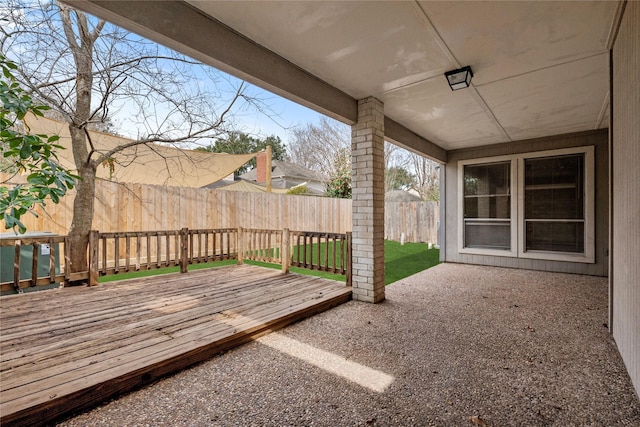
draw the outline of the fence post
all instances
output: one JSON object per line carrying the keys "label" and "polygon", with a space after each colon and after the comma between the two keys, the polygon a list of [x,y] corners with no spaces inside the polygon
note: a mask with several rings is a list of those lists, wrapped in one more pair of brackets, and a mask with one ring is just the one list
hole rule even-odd
{"label": "fence post", "polygon": [[285,274],[289,273],[290,261],[290,236],[288,228],[284,228],[282,233],[281,252],[282,273]]}
{"label": "fence post", "polygon": [[243,229],[242,227],[238,227],[237,232],[237,264],[239,265],[243,265],[244,261],[244,240]]}
{"label": "fence post", "polygon": [[347,252],[346,257],[346,286],[352,286],[352,232],[346,232],[346,247],[347,245],[346,252]]}
{"label": "fence post", "polygon": [[99,258],[99,232],[96,230],[91,230],[89,233],[89,286],[95,286],[98,284],[99,270],[99,266],[98,262]]}
{"label": "fence post", "polygon": [[189,261],[189,229],[185,227],[181,229],[180,233],[181,239],[180,238],[181,244],[181,249],[180,270],[181,273],[187,273],[188,269]]}

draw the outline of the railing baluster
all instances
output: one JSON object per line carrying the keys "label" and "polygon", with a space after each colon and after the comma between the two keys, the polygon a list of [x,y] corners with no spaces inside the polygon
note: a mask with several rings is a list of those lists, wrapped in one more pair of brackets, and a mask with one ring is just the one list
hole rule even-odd
{"label": "railing baluster", "polygon": [[303,236],[303,268],[308,268],[307,259],[307,250],[308,242],[307,244],[308,237],[305,233]]}
{"label": "railing baluster", "polygon": [[331,271],[336,274],[337,269],[336,271],[337,263],[336,264],[337,257],[336,257],[338,246],[337,248],[338,242],[337,237],[333,236],[331,242],[332,240],[332,267],[333,267]]}
{"label": "railing baluster", "polygon": [[216,245],[219,234],[219,233],[215,231],[213,232],[212,241],[212,251],[214,259],[220,259],[222,258],[218,258],[217,249],[216,250],[217,245]]}
{"label": "railing baluster", "polygon": [[32,253],[32,269],[31,274],[30,287],[35,287],[37,282],[38,274],[38,264],[39,252],[40,244],[35,241],[32,245],[33,250]]}
{"label": "railing baluster", "polygon": [[166,266],[168,266],[170,265],[171,257],[171,250],[170,245],[171,247],[170,240],[171,242],[171,237],[169,233],[167,233],[165,238],[166,244]]}
{"label": "railing baluster", "polygon": [[141,243],[140,232],[136,233],[136,271],[140,271],[141,257]]}
{"label": "railing baluster", "polygon": [[130,252],[131,246],[130,241],[130,237],[129,233],[125,233],[125,270],[126,272],[130,271]]}
{"label": "railing baluster", "polygon": [[209,234],[211,234],[207,231],[205,231],[204,249],[205,255],[205,260],[208,262],[210,260],[209,255]]}
{"label": "railing baluster", "polygon": [[145,266],[145,270],[149,270],[151,265],[151,235],[147,233],[146,238],[146,248],[147,256]]}
{"label": "railing baluster", "polygon": [[161,236],[158,232],[158,234],[156,234],[156,247],[155,256],[156,260],[155,265],[156,263],[156,268],[160,268],[161,258]]}
{"label": "railing baluster", "polygon": [[102,263],[100,268],[99,266],[99,271],[100,275],[106,275],[107,265],[107,249],[106,238],[107,237],[103,236],[99,238],[102,247],[101,260]]}
{"label": "railing baluster", "polygon": [[55,264],[57,253],[56,249],[56,245],[53,240],[54,239],[49,239],[48,242],[50,248],[49,265],[49,283],[51,284],[55,283],[56,269],[56,262]]}
{"label": "railing baluster", "polygon": [[119,271],[119,238],[117,234],[116,234],[114,238],[114,270],[117,274]]}

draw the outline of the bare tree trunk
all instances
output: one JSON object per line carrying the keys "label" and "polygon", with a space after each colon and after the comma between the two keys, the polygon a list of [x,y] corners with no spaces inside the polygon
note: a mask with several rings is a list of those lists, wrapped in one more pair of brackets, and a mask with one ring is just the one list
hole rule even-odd
{"label": "bare tree trunk", "polygon": [[[72,223],[69,231],[70,257],[70,272],[88,271],[88,251],[89,233],[91,229],[94,212],[95,181],[97,165],[92,161],[85,130],[91,117],[91,102],[93,83],[92,64],[93,47],[103,25],[103,21],[99,23],[93,32],[89,32],[86,15],[76,11],[76,21],[79,29],[78,34],[74,34],[71,16],[72,9],[61,5],[61,17],[65,34],[73,55],[76,68],[76,95],[74,112],[69,125],[73,155],[80,179],[77,184],[77,194],[75,198]],[[81,281],[69,283],[75,285],[84,283]]]}
{"label": "bare tree trunk", "polygon": [[[69,230],[70,260],[69,268],[71,272],[87,271],[88,267],[88,251],[89,233],[92,227],[92,222],[94,214],[95,186],[96,169],[92,163],[88,162],[81,168],[78,171],[80,178],[76,185],[77,192],[74,203],[73,212],[73,219]],[[74,132],[84,132],[80,129],[70,127],[73,136]],[[84,282],[71,282],[70,285],[76,285]]]}

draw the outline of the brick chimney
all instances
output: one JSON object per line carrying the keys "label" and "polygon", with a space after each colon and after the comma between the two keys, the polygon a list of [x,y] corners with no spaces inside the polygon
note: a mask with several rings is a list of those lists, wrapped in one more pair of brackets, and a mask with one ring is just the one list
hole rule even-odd
{"label": "brick chimney", "polygon": [[256,165],[257,163],[256,172],[256,179],[257,183],[266,183],[266,159],[267,155],[264,151],[257,154],[256,159]]}
{"label": "brick chimney", "polygon": [[256,159],[256,183],[266,183],[266,191],[270,193],[272,189],[271,175],[272,169],[272,149],[270,145],[265,146],[265,150],[257,154]]}

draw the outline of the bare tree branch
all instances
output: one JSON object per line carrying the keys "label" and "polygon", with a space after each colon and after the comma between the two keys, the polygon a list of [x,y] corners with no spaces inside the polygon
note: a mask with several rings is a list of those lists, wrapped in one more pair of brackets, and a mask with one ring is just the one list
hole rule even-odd
{"label": "bare tree branch", "polygon": [[[172,57],[168,56],[158,55],[152,56],[148,55],[113,64],[110,64],[108,68],[95,71],[92,73],[94,77],[112,72],[112,71],[128,65],[139,65],[141,61],[150,60],[162,60],[179,61],[186,64],[199,65],[203,64],[200,62],[191,60]],[[40,89],[53,86],[58,86],[63,84],[72,82],[76,80],[76,76],[70,76],[66,78],[54,81],[50,81],[48,80],[35,86],[34,88]],[[120,74],[126,74],[127,70],[122,70]]]}

